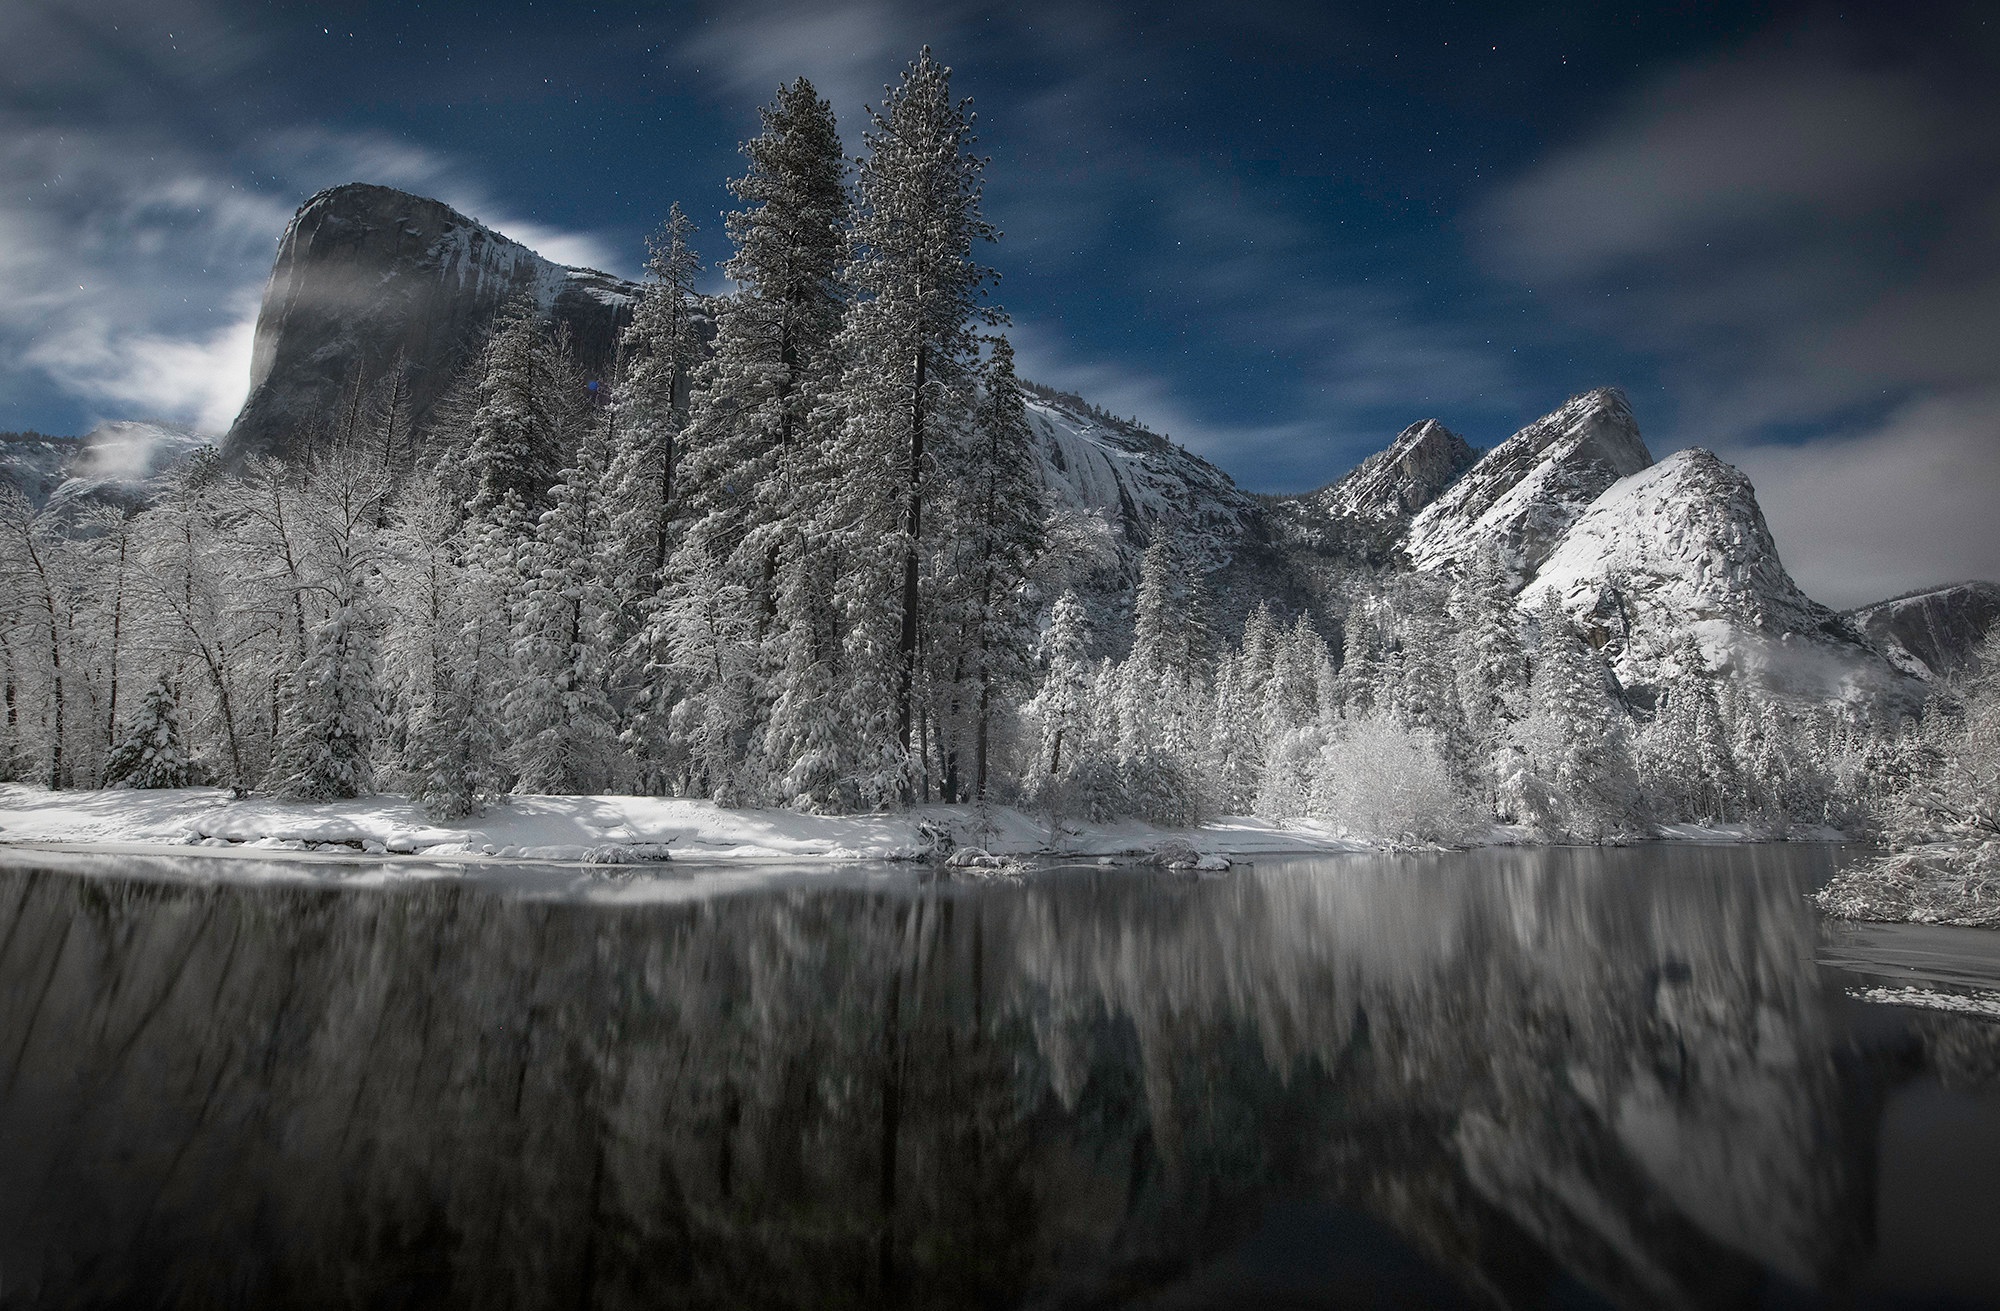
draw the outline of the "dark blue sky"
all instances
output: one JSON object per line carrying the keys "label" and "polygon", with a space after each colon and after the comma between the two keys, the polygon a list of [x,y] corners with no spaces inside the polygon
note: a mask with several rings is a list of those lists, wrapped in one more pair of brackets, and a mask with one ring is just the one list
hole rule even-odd
{"label": "dark blue sky", "polygon": [[1623,384],[1656,451],[1707,444],[1752,472],[1792,568],[1823,599],[1845,603],[1958,574],[2000,574],[1991,503],[2000,491],[2000,56],[2000,36],[1980,6],[1932,6],[1922,23],[1852,6],[1600,5],[1189,5],[812,3],[438,5],[9,0],[0,29],[0,426],[77,432],[99,419],[151,415],[221,427],[242,397],[250,318],[283,220],[315,188],[356,179],[437,195],[553,257],[635,274],[645,234],[678,198],[702,224],[703,254],[718,262],[736,146],[781,78],[813,76],[857,148],[863,108],[927,40],[979,110],[991,216],[1007,234],[991,252],[1026,372],[1165,430],[1257,490],[1299,490],[1334,478],[1413,419],[1434,415],[1485,446],[1584,387]]}

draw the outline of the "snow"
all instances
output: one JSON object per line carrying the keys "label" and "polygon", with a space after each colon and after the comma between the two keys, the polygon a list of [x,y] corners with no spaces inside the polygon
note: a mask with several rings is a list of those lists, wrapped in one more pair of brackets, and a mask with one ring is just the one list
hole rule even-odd
{"label": "snow", "polygon": [[1908,693],[1908,679],[1846,630],[1833,612],[1804,596],[1783,567],[1748,478],[1706,450],[1684,449],[1613,484],[1574,522],[1520,595],[1518,605],[1531,613],[1549,593],[1604,653],[1624,685],[1660,683],[1679,634],[1693,633],[1709,664],[1777,695],[1812,703],[1867,703]]}
{"label": "snow", "polygon": [[940,854],[935,833],[994,855],[1145,856],[1178,839],[1202,857],[1295,854],[1373,850],[1327,825],[1228,816],[1189,830],[1173,830],[1136,821],[1064,826],[1054,842],[1044,820],[1011,808],[937,805],[882,815],[816,816],[781,810],[731,810],[707,801],[610,795],[574,797],[519,796],[464,824],[436,825],[426,822],[417,806],[398,795],[313,804],[258,798],[235,800],[223,789],[58,791],[0,784],[0,844],[38,843],[125,850],[172,848],[204,851],[338,855],[420,855],[427,860],[619,863],[626,860],[822,862],[918,859]]}
{"label": "snow", "polygon": [[1857,999],[1874,1003],[1945,1011],[2000,1020],[2000,993],[1990,992],[1966,995],[1910,986],[1900,987],[1849,988],[1848,995]]}

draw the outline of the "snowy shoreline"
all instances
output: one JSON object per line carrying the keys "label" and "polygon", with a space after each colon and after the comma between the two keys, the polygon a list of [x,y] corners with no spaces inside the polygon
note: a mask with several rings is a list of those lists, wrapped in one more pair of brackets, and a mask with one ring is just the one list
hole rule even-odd
{"label": "snowy shoreline", "polygon": [[1379,845],[1345,837],[1325,826],[1225,816],[1192,829],[1165,828],[1139,821],[1065,826],[1057,844],[1045,820],[1012,808],[934,805],[881,815],[819,816],[781,810],[732,810],[707,801],[617,795],[512,797],[478,817],[456,824],[432,824],[407,798],[387,795],[333,803],[297,803],[264,798],[232,799],[226,788],[62,791],[0,784],[0,846],[118,853],[361,857],[410,856],[454,862],[620,863],[659,859],[706,862],[890,861],[941,858],[955,845],[1003,856],[1143,857],[1179,840],[1202,854],[1239,856],[1377,851]]}
{"label": "snowy shoreline", "polygon": [[[268,798],[233,799],[225,788],[57,791],[17,784],[0,785],[0,847],[98,854],[197,854],[329,858],[421,857],[424,861],[621,864],[668,861],[795,863],[942,859],[951,849],[978,849],[999,857],[1143,858],[1180,843],[1197,853],[1231,858],[1381,852],[1399,848],[1346,835],[1328,824],[1223,816],[1184,830],[1132,820],[1101,824],[1066,823],[1056,842],[1045,819],[1013,808],[934,804],[891,814],[823,816],[780,810],[732,810],[707,801],[617,795],[511,797],[482,816],[457,824],[432,824],[409,799],[391,795],[328,803],[287,802]],[[1769,839],[1745,826],[1674,825],[1660,831],[1662,841],[1741,842]],[[1473,846],[1527,844],[1520,831],[1496,826]],[[1846,837],[1831,829],[1789,834],[1790,840],[1841,841]]]}

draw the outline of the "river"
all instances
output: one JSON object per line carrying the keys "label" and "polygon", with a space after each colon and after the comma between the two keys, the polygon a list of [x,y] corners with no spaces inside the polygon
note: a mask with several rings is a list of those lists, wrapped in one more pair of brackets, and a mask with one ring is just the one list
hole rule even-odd
{"label": "river", "polygon": [[2000,1300],[2000,1021],[1858,1001],[1868,984],[2000,988],[2000,934],[1826,925],[1805,898],[1857,850],[1830,846],[1655,846],[1268,860],[1202,879],[1127,868],[1076,868],[972,885],[912,866],[805,871],[678,868],[611,881],[563,869],[408,878],[412,866],[283,865],[201,858],[0,856],[0,1306],[1509,1306],[1984,1305]]}

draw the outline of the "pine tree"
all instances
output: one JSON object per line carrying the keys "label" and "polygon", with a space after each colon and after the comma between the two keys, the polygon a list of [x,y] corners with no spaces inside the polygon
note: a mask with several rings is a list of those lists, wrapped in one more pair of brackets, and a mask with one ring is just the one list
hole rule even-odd
{"label": "pine tree", "polygon": [[627,554],[621,586],[635,612],[658,591],[672,546],[673,524],[679,515],[674,484],[682,457],[681,438],[689,419],[691,380],[703,352],[693,299],[701,264],[693,248],[694,226],[676,202],[660,232],[648,240],[649,255],[644,286],[630,326],[622,336],[623,376],[619,381],[614,423],[615,449],[608,474],[616,506],[617,532]]}
{"label": "pine tree", "polygon": [[[610,693],[610,653],[617,626],[618,598],[609,576],[615,538],[606,484],[605,426],[578,416],[574,462],[563,470],[524,554],[525,567],[514,622],[515,677],[506,702],[518,792],[585,794],[605,791],[612,785],[618,764],[616,717]],[[577,393],[584,389],[572,366],[559,362]]]}
{"label": "pine tree", "polygon": [[773,589],[788,522],[811,492],[800,477],[813,462],[811,417],[834,378],[832,342],[840,326],[843,303],[841,272],[847,256],[847,169],[831,108],[804,78],[780,89],[775,102],[761,110],[763,131],[741,147],[750,167],[729,188],[744,207],[725,219],[736,252],[723,268],[738,290],[715,305],[716,333],[713,352],[701,370],[688,436],[687,487],[692,525],[712,558],[731,561],[731,573],[753,595],[752,614],[761,629],[774,609]]}
{"label": "pine tree", "polygon": [[[1024,677],[1035,633],[1025,591],[1045,542],[1043,495],[1010,342],[997,336],[983,379],[983,398],[957,470],[958,497],[951,516],[957,540],[957,635],[964,645],[962,700],[972,719],[973,799],[984,799],[988,790],[992,740],[1000,699]],[[945,799],[955,801],[958,788],[949,788]]]}
{"label": "pine tree", "polygon": [[856,293],[841,330],[843,428],[838,437],[838,461],[846,503],[841,600],[847,626],[849,715],[860,746],[861,791],[882,800],[909,795],[920,776],[913,748],[919,658],[926,626],[922,567],[927,541],[924,512],[933,490],[935,452],[955,433],[971,400],[977,324],[999,317],[983,304],[992,273],[973,259],[974,243],[997,237],[979,212],[983,160],[968,153],[973,139],[968,103],[951,100],[948,71],[925,49],[887,96],[865,137],[870,153],[861,165],[849,279]]}
{"label": "pine tree", "polygon": [[141,789],[181,788],[193,785],[200,775],[187,753],[181,730],[177,693],[168,678],[163,674],[147,695],[138,714],[133,717],[106,762],[104,774],[107,786]]}
{"label": "pine tree", "polygon": [[1642,809],[1629,748],[1626,715],[1606,690],[1605,671],[1575,635],[1552,589],[1535,613],[1538,636],[1531,686],[1531,713],[1521,726],[1526,768],[1507,783],[1508,798],[1521,817],[1547,831],[1593,842],[1636,830]]}
{"label": "pine tree", "polygon": [[498,532],[512,541],[527,535],[553,475],[552,453],[556,449],[546,387],[538,376],[542,342],[531,303],[524,298],[509,304],[497,319],[483,351],[473,366],[474,384],[462,458],[472,490],[467,513],[484,530]]}

